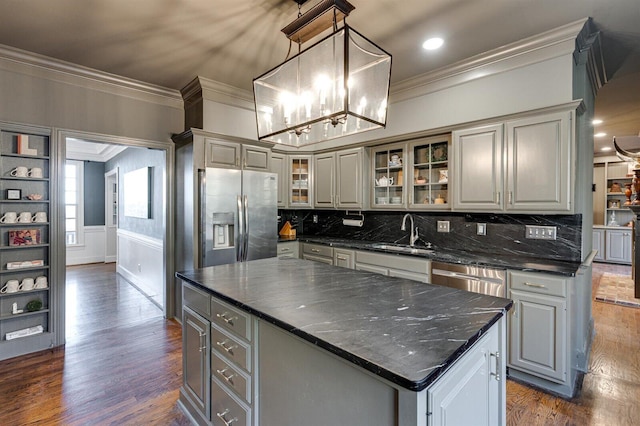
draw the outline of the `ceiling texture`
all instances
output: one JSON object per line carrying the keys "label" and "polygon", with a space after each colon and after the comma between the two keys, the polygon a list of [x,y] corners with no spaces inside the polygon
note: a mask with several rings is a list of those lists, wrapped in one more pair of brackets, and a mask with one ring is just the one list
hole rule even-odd
{"label": "ceiling texture", "polygon": [[[200,76],[245,90],[251,90],[252,79],[284,61],[290,44],[280,30],[298,16],[298,4],[292,0],[23,0],[1,0],[0,15],[4,17],[0,26],[0,44],[6,45],[122,76],[174,89],[181,89],[195,77]],[[608,81],[598,93],[596,101],[596,117],[605,121],[595,131],[608,133],[606,137],[595,139],[597,153],[602,145],[611,145],[612,137],[640,134],[640,0],[349,0],[356,8],[347,19],[350,25],[393,55],[392,84],[445,67],[470,57],[590,16],[596,29],[600,31]],[[443,37],[446,43],[440,50],[428,52],[421,48],[422,41],[431,36]],[[310,0],[301,7],[303,12],[318,2]]]}

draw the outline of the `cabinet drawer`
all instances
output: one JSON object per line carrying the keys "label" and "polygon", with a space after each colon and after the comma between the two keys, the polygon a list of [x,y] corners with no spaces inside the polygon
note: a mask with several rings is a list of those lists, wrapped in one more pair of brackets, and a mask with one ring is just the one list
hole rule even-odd
{"label": "cabinet drawer", "polygon": [[318,245],[314,244],[303,244],[303,253],[308,254],[327,257],[333,257],[333,248],[329,246]]}
{"label": "cabinet drawer", "polygon": [[183,281],[182,291],[183,293],[183,304],[188,307],[206,317],[211,317],[211,312],[210,301],[211,297],[205,292]]}
{"label": "cabinet drawer", "polygon": [[211,309],[213,322],[221,327],[221,328],[226,329],[249,341],[252,339],[251,332],[251,323],[249,314],[246,313],[234,307],[215,298],[211,298]]}
{"label": "cabinet drawer", "polygon": [[233,366],[233,364],[228,362],[221,357],[217,352],[213,351],[211,361],[211,365],[212,375],[216,377],[222,383],[237,393],[238,396],[248,403],[251,403],[251,378],[248,374]]}
{"label": "cabinet drawer", "polygon": [[214,324],[212,324],[212,333],[211,338],[213,350],[222,355],[225,359],[229,360],[248,372],[251,372],[251,348],[249,344],[235,337]]}
{"label": "cabinet drawer", "polygon": [[554,277],[542,274],[528,274],[516,272],[510,272],[510,285],[511,289],[537,293],[557,296],[566,297],[567,293],[567,280]]}
{"label": "cabinet drawer", "polygon": [[216,426],[251,426],[251,409],[225,391],[225,390],[215,377],[212,380],[212,420],[212,424]]}

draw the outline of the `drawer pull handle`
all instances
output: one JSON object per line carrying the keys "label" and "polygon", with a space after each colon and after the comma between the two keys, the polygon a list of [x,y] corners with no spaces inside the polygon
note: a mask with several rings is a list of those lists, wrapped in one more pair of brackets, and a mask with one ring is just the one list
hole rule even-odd
{"label": "drawer pull handle", "polygon": [[284,252],[291,251],[291,249],[289,248],[281,248],[281,250],[279,251]]}
{"label": "drawer pull handle", "polygon": [[546,288],[546,286],[541,284],[532,283],[528,282],[524,282],[524,285],[531,287],[540,288]]}
{"label": "drawer pull handle", "polygon": [[347,258],[342,256],[337,256],[337,259],[340,260],[347,260]]}
{"label": "drawer pull handle", "polygon": [[216,317],[221,319],[222,320],[227,324],[232,326],[234,325],[233,321],[238,318],[236,317],[227,317],[228,313],[229,312],[226,312],[222,314],[216,314]]}
{"label": "drawer pull handle", "polygon": [[495,377],[496,381],[500,381],[501,380],[500,371],[500,352],[495,352],[497,353],[490,353],[490,357],[495,357],[495,365],[496,371],[495,373],[491,372],[490,375],[494,377]]}
{"label": "drawer pull handle", "polygon": [[222,370],[216,369],[216,371],[226,382],[232,384],[230,385],[234,385],[232,378],[236,376],[236,374],[227,375],[225,374],[228,369],[226,368],[225,368]]}
{"label": "drawer pull handle", "polygon": [[226,352],[234,356],[233,351],[236,347],[237,349],[237,345],[227,346],[227,342],[226,340],[221,342],[216,342],[216,345],[220,347]]}
{"label": "drawer pull handle", "polygon": [[[206,333],[200,332],[199,331],[199,335],[200,343],[199,352],[201,352],[204,350],[206,350]],[[203,337],[205,337],[205,338],[203,341]]]}
{"label": "drawer pull handle", "polygon": [[216,413],[216,416],[223,422],[225,426],[229,426],[231,425],[239,419],[235,418],[228,420],[225,417],[229,412],[231,410],[227,409],[220,413]]}
{"label": "drawer pull handle", "polygon": [[316,253],[320,253],[320,250],[316,249],[311,249],[312,252]]}

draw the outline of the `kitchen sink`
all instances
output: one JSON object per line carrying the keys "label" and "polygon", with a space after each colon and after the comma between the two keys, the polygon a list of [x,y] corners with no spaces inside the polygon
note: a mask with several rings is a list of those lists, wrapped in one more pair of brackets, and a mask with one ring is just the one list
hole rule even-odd
{"label": "kitchen sink", "polygon": [[372,248],[390,251],[401,253],[426,255],[435,253],[433,249],[418,248],[407,246],[403,246],[387,244],[371,244]]}

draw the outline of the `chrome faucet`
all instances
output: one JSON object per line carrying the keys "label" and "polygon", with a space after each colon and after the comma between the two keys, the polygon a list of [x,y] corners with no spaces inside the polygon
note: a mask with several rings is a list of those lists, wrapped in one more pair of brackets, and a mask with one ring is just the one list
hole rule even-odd
{"label": "chrome faucet", "polygon": [[415,243],[419,238],[418,231],[418,227],[414,227],[414,221],[412,215],[408,213],[404,215],[401,228],[402,231],[406,231],[406,222],[407,216],[410,220],[411,224],[410,245],[411,246],[413,247]]}

